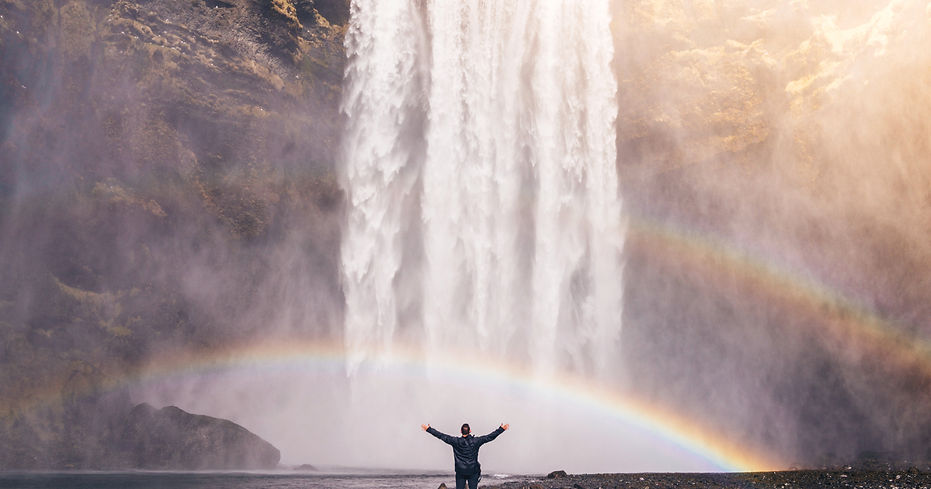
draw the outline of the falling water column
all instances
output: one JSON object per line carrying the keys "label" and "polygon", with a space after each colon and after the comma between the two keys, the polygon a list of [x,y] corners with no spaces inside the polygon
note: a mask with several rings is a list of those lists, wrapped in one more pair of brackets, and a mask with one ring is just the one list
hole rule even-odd
{"label": "falling water column", "polygon": [[[399,292],[418,289],[422,344],[430,351],[468,349],[533,363],[541,374],[566,366],[590,373],[607,373],[617,352],[621,318],[621,250],[623,235],[615,165],[616,84],[611,68],[613,49],[608,0],[548,0],[535,2],[434,0],[426,2],[422,24],[415,8],[356,1],[348,45],[351,53],[346,111],[349,118],[345,184],[350,195],[349,222],[343,247],[343,267],[347,300],[346,345],[353,352],[365,347],[388,348],[396,336]],[[405,125],[420,114],[425,117],[421,136],[426,148],[423,154],[412,149]],[[422,249],[417,263],[401,261],[403,250]],[[418,219],[420,226],[406,225],[405,219]],[[399,83],[402,76],[411,76],[411,84]],[[419,207],[408,204],[412,192]],[[401,273],[411,266],[417,273]]]}
{"label": "falling water column", "polygon": [[350,26],[346,36],[348,62],[342,109],[347,118],[344,136],[343,186],[348,195],[348,217],[341,248],[343,288],[346,300],[345,337],[351,372],[363,361],[368,350],[390,348],[397,328],[397,277],[401,273],[406,233],[412,219],[418,219],[410,200],[418,178],[418,163],[413,161],[423,110],[418,100],[422,91],[423,63],[421,59],[423,30],[417,21],[418,11],[410,1],[353,0]]}

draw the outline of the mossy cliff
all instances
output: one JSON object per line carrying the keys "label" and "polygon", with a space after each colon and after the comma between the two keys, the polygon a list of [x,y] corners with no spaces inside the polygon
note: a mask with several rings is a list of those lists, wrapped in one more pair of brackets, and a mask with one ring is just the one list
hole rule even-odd
{"label": "mossy cliff", "polygon": [[[120,426],[109,426],[129,413],[129,398],[111,382],[144,363],[150,355],[173,348],[199,349],[248,339],[257,333],[312,334],[301,329],[331,325],[340,310],[317,304],[339,304],[335,273],[342,197],[333,172],[340,120],[338,106],[344,59],[342,39],[348,17],[348,2],[333,0],[0,0],[0,243],[0,468],[94,468],[106,465],[109,437]],[[283,249],[295,249],[291,272],[304,274],[309,289],[320,283],[320,298],[308,298],[302,322],[277,321],[262,293],[280,283],[281,259],[270,255]]]}

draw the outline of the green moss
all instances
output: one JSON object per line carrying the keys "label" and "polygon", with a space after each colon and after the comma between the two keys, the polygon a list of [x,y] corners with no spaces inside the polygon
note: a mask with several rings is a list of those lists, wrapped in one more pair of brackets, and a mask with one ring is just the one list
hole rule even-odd
{"label": "green moss", "polygon": [[335,77],[335,71],[332,67],[327,65],[324,60],[323,60],[308,56],[301,59],[300,66],[301,74],[312,79],[323,79],[327,80]]}

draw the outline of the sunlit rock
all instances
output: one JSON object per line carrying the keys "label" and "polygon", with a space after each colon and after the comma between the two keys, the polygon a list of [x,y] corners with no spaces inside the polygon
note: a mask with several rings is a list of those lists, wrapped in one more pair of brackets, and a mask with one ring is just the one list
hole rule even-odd
{"label": "sunlit rock", "polygon": [[[843,460],[856,458],[858,447],[895,447],[902,453],[924,454],[929,425],[918,416],[897,415],[928,404],[926,366],[919,346],[927,336],[928,294],[925,282],[931,262],[927,225],[931,220],[927,182],[931,171],[927,138],[931,116],[927,49],[931,36],[925,2],[879,1],[835,2],[672,2],[647,0],[622,3],[615,18],[619,77],[618,161],[626,202],[641,225],[628,242],[625,275],[639,284],[625,300],[625,336],[634,379],[651,395],[676,405],[696,406],[725,432],[741,425],[739,437],[810,462],[822,456]],[[769,273],[786,279],[778,293],[749,292],[750,267],[764,263]],[[701,247],[746,257],[738,266],[696,266],[702,260],[685,258]],[[861,332],[872,324],[899,347],[879,346]],[[678,240],[682,248],[658,250],[659,235]],[[809,373],[799,365],[821,365]],[[656,293],[677,305],[655,300]]]}

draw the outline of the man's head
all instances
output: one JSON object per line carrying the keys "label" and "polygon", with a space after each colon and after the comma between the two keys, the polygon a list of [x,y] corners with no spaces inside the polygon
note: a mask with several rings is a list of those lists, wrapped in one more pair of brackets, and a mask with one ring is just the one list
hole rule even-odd
{"label": "man's head", "polygon": [[461,426],[461,433],[463,437],[468,436],[470,433],[470,428],[469,424],[465,423]]}

